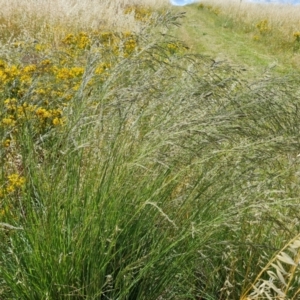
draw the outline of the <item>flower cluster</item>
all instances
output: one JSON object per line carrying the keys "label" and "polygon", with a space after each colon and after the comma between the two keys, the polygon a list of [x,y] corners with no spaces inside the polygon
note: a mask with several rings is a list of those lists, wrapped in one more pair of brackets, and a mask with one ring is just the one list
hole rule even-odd
{"label": "flower cluster", "polygon": [[72,34],[68,34],[62,41],[65,45],[73,46],[73,47],[81,49],[86,49],[90,47],[91,43],[91,41],[89,35],[85,32],[81,32],[77,35]]}
{"label": "flower cluster", "polygon": [[[65,112],[67,107],[74,105],[73,100],[84,80],[89,56],[101,57],[95,67],[93,80],[97,80],[100,85],[107,79],[112,69],[120,60],[128,57],[140,49],[138,37],[132,32],[97,31],[85,32],[63,33],[61,39],[55,43],[47,41],[43,42],[16,41],[7,46],[11,54],[9,59],[5,56],[0,56],[0,105],[1,109],[0,124],[0,153],[2,160],[2,177],[0,177],[0,196],[5,197],[17,191],[21,191],[25,181],[24,177],[19,174],[23,168],[20,164],[20,148],[18,144],[18,137],[24,128],[30,128],[32,137],[37,139],[50,131],[54,134],[68,122]],[[150,13],[139,9],[135,12],[137,18],[146,18]]]}
{"label": "flower cluster", "polygon": [[300,43],[300,32],[294,32],[293,35],[295,39],[295,41]]}
{"label": "flower cluster", "polygon": [[260,34],[263,35],[264,35],[270,32],[271,30],[271,28],[268,20],[266,19],[261,21],[256,24],[256,28],[258,29]]}
{"label": "flower cluster", "polygon": [[10,194],[11,194],[22,189],[22,188],[25,184],[25,177],[19,175],[14,173],[15,174],[12,174],[8,175],[3,186],[0,189],[0,198],[3,198],[5,195]]}
{"label": "flower cluster", "polygon": [[129,14],[133,13],[134,15],[135,20],[143,22],[149,22],[153,13],[153,12],[151,9],[144,6],[136,5],[132,5],[134,6],[127,6],[124,11],[125,14]]}
{"label": "flower cluster", "polygon": [[12,174],[5,176],[7,177],[2,180],[1,179],[0,194],[0,221],[8,215],[13,215],[12,210],[13,205],[14,207],[14,203],[10,201],[6,202],[4,198],[10,197],[10,199],[14,199],[12,197],[20,196],[23,189],[25,185],[26,181],[25,177],[20,175],[16,173],[10,173]]}
{"label": "flower cluster", "polygon": [[180,42],[170,42],[166,44],[166,48],[169,53],[170,54],[174,54],[184,52],[187,48],[188,50],[188,47],[182,43]]}
{"label": "flower cluster", "polygon": [[[11,63],[2,59],[0,62],[0,93],[4,96],[1,100],[1,105],[3,109],[0,121],[0,126],[5,130],[10,130],[26,122],[31,122],[36,133],[40,134],[44,133],[53,127],[63,125],[66,120],[63,115],[64,108],[69,105],[71,100],[78,90],[83,78],[87,61],[86,51],[91,51],[100,53],[103,58],[98,64],[95,69],[95,73],[99,78],[100,82],[105,81],[111,68],[118,60],[128,56],[138,49],[138,40],[135,34],[128,32],[121,33],[105,32],[80,32],[77,34],[67,34],[61,41],[59,52],[55,49],[51,49],[51,45],[43,44],[36,44],[33,48],[29,45],[23,42],[14,43],[13,48],[22,46],[22,51],[19,51],[19,58],[16,59],[16,63]],[[29,52],[31,57],[37,57],[37,62],[28,64],[27,58]],[[26,59],[24,59],[23,50],[26,54]],[[38,59],[43,56],[49,58],[43,59]]]}

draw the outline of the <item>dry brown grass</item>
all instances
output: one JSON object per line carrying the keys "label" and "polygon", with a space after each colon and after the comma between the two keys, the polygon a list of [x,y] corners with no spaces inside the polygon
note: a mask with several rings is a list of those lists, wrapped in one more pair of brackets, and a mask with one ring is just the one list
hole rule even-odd
{"label": "dry brown grass", "polygon": [[300,235],[298,234],[295,238],[290,241],[277,253],[274,256],[266,265],[258,275],[251,287],[241,296],[241,300],[253,300],[276,299],[280,300],[283,299],[289,299],[294,300],[299,299],[300,290],[299,287],[299,275],[300,249]]}
{"label": "dry brown grass", "polygon": [[84,1],[74,0],[26,0],[28,1],[16,0],[8,1],[4,0],[0,0],[0,5],[1,9],[0,16],[0,28],[2,32],[2,38],[4,33],[9,34],[14,37],[21,33],[30,36],[37,36],[39,32],[42,32],[44,27],[48,25],[52,26],[64,27],[67,31],[70,27],[74,32],[74,29],[83,30],[97,29],[106,27],[111,29],[113,28],[125,30],[138,31],[142,24],[135,19],[133,13],[129,14],[124,14],[124,8],[137,5],[149,8],[162,8],[170,5],[168,0],[144,0],[140,1],[134,0],[123,0],[119,1],[101,0],[88,0]]}

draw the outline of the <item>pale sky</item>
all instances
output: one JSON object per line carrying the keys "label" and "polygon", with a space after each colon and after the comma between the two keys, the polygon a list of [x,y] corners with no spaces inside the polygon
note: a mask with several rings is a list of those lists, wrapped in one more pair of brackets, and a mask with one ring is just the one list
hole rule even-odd
{"label": "pale sky", "polygon": [[198,1],[192,0],[170,0],[171,4],[178,6],[182,6],[196,2]]}
{"label": "pale sky", "polygon": [[[247,1],[251,2],[272,3],[285,3],[300,4],[300,0],[244,0]],[[196,2],[200,2],[202,1],[192,0],[170,0],[171,4],[178,6],[182,6]]]}

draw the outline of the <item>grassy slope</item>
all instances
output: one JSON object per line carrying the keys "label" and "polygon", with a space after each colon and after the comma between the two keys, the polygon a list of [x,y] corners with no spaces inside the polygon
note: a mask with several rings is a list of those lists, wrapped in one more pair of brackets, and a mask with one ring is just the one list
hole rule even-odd
{"label": "grassy slope", "polygon": [[224,17],[213,13],[205,9],[198,9],[197,4],[183,7],[176,7],[173,9],[185,12],[187,17],[182,20],[182,25],[175,30],[174,34],[187,43],[193,52],[206,54],[212,57],[217,61],[224,60],[244,66],[251,74],[255,75],[263,73],[267,70],[273,69],[277,73],[287,73],[291,71],[295,71],[295,60],[292,53],[275,53],[265,45],[254,40],[250,34],[236,30],[230,29],[230,22]]}

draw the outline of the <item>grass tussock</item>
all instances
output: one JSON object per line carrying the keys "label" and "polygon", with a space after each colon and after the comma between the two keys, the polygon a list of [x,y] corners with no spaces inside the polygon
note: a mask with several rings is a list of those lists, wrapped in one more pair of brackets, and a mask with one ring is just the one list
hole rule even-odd
{"label": "grass tussock", "polygon": [[[1,141],[0,208],[0,298],[9,299],[266,299],[267,293],[258,293],[264,286],[268,292],[273,286],[266,283],[270,276],[276,281],[271,295],[296,299],[298,250],[299,211],[299,111],[300,101],[299,78],[292,74],[281,77],[259,77],[254,82],[247,79],[242,68],[225,63],[213,64],[211,58],[189,53],[184,44],[168,34],[168,28],[177,25],[182,16],[161,11],[137,32],[111,28],[78,31],[77,25],[54,43],[51,34],[40,40],[23,39],[12,42],[2,37],[0,72],[0,137]],[[45,32],[59,32],[58,28],[47,25]],[[135,13],[138,19],[148,18],[149,14]],[[125,13],[131,14],[132,9],[124,7]]]}

